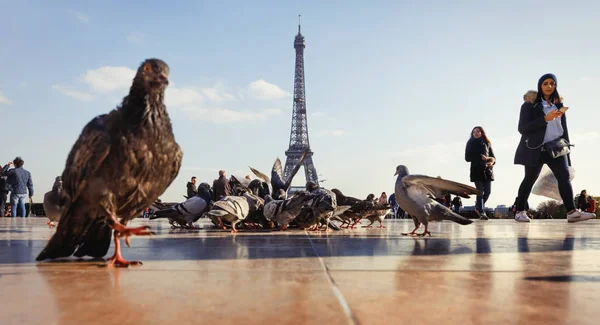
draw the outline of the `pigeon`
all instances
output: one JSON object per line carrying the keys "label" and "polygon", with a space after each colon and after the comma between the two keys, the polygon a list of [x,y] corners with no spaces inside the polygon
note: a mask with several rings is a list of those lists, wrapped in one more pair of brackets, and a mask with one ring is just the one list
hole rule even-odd
{"label": "pigeon", "polygon": [[252,193],[264,199],[266,196],[271,194],[270,190],[270,186],[265,182],[260,180],[261,179],[254,179],[249,183],[248,188],[250,189]]}
{"label": "pigeon", "polygon": [[213,206],[205,214],[215,225],[225,230],[224,220],[225,221],[231,224],[231,232],[234,233],[238,232],[236,225],[247,217],[252,214],[261,214],[264,206],[264,200],[261,198],[249,192],[243,194],[243,196],[227,196],[218,201],[214,202]]}
{"label": "pigeon", "polygon": [[169,222],[173,227],[190,228],[195,228],[193,224],[195,222],[209,209],[211,202],[211,197],[210,188],[207,183],[203,183],[198,186],[196,195],[183,202],[169,208],[156,211],[148,218],[151,220],[159,218],[168,218]]}
{"label": "pigeon", "polygon": [[242,184],[237,178],[232,175],[230,178],[229,182],[230,188],[230,196],[241,196],[245,193],[251,192],[249,188]]}
{"label": "pigeon", "polygon": [[316,183],[308,181],[305,188],[315,197],[308,203],[313,221],[313,225],[308,229],[316,231],[320,229],[322,221],[326,224],[326,231],[329,231],[330,220],[337,211],[338,213],[336,194],[329,190],[323,188],[319,188]]}
{"label": "pigeon", "polygon": [[[478,195],[481,193],[475,188],[459,183],[434,177],[419,175],[410,175],[407,167],[403,165],[398,165],[396,171],[397,179],[395,185],[395,197],[398,205],[412,217],[416,228],[412,232],[402,235],[413,235],[424,236],[431,233],[427,230],[428,226],[428,221],[434,221],[449,220],[464,225],[472,223],[472,221],[457,214],[443,205],[435,201],[436,195],[442,192],[446,192],[466,198],[470,195]],[[416,230],[419,228],[421,223],[425,225],[425,231],[421,234],[416,234]]]}
{"label": "pigeon", "polygon": [[130,235],[150,235],[149,226],[126,228],[127,223],[138,216],[160,196],[178,175],[182,160],[182,150],[175,140],[170,119],[164,103],[164,98],[170,70],[164,61],[152,58],[144,61],[138,68],[128,95],[123,100],[121,105],[108,113],[95,117],[86,125],[69,153],[62,176],[63,186],[61,201],[64,205],[57,231],[37,257],[37,261],[72,256],[102,258],[109,250],[112,229],[114,231],[115,252],[113,256],[107,259],[109,266],[124,267],[142,264],[138,261],[127,261],[121,256],[120,238],[124,238],[126,244],[130,247]]}
{"label": "pigeon", "polygon": [[281,160],[277,157],[273,165],[271,173],[271,178],[257,170],[251,167],[249,167],[254,174],[260,179],[266,183],[271,185],[270,191],[274,200],[285,200],[287,197],[287,192],[291,184],[294,177],[297,173],[302,165],[309,151],[308,147],[303,152],[298,161],[290,173],[287,180],[284,183],[283,170]]}
{"label": "pigeon", "polygon": [[54,222],[58,222],[60,218],[62,208],[60,202],[60,197],[62,189],[62,181],[61,176],[57,176],[54,183],[51,191],[45,193],[43,201],[43,206],[46,217],[50,220],[46,223],[51,230],[55,226]]}
{"label": "pigeon", "polygon": [[[355,228],[356,223],[360,223],[361,219],[378,211],[388,211],[391,207],[386,204],[379,204],[372,200],[360,200],[360,199],[344,195],[339,189],[335,188],[331,190],[336,195],[337,203],[343,206],[348,205],[352,207],[339,216],[343,220],[343,224],[348,223],[348,228]],[[352,220],[354,223],[350,224]]]}
{"label": "pigeon", "polygon": [[366,219],[370,221],[371,222],[370,224],[366,226],[361,226],[364,228],[372,228],[372,226],[375,221],[379,221],[379,225],[378,228],[387,228],[382,223],[386,216],[389,212],[391,210],[391,206],[388,206],[388,208],[384,210],[378,210],[366,216]]}
{"label": "pigeon", "polygon": [[[311,205],[313,201],[309,201],[307,205],[304,206],[293,221],[293,223],[301,229],[313,230],[317,230],[321,228],[324,223],[323,219],[319,218],[318,219],[319,215],[315,213]],[[344,221],[340,217],[344,212],[351,208],[351,206],[340,206],[338,205],[335,210],[332,214],[330,220],[328,224],[329,229],[342,230],[331,221],[335,220],[344,223]]]}
{"label": "pigeon", "polygon": [[287,229],[289,222],[295,218],[301,210],[304,205],[314,197],[311,194],[305,191],[296,191],[289,199],[281,200],[273,200],[268,194],[265,200],[264,215],[267,219],[276,221],[279,226],[279,230],[283,230]]}

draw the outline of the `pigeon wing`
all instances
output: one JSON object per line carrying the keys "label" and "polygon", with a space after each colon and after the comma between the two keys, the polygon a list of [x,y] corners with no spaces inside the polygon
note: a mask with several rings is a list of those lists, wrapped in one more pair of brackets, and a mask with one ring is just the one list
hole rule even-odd
{"label": "pigeon wing", "polygon": [[306,157],[309,151],[308,147],[307,149],[305,149],[301,156],[296,165],[291,172],[287,180],[283,186],[283,190],[287,191],[291,185],[293,179],[295,175],[296,175],[300,168],[303,164]]}
{"label": "pigeon wing", "polygon": [[255,169],[251,167],[249,167],[252,172],[260,179],[267,183],[270,183],[270,178],[266,175]]}
{"label": "pigeon wing", "polygon": [[67,159],[64,170],[62,174],[63,186],[63,193],[67,194],[67,198],[68,203],[75,201],[86,187],[88,179],[96,174],[100,167],[104,164],[106,159],[109,154],[111,141],[110,136],[106,129],[104,124],[107,113],[97,117],[85,126],[80,136],[74,145]]}
{"label": "pigeon wing", "polygon": [[408,175],[403,177],[402,181],[407,188],[414,186],[422,188],[429,194],[434,197],[438,197],[442,193],[450,193],[465,198],[470,198],[470,195],[480,195],[481,193],[475,188],[467,185],[452,181],[421,175]]}
{"label": "pigeon wing", "polygon": [[283,170],[282,166],[281,161],[278,157],[274,163],[272,168],[271,175],[271,184],[274,193],[278,191],[280,189],[284,189],[285,184],[283,180]]}

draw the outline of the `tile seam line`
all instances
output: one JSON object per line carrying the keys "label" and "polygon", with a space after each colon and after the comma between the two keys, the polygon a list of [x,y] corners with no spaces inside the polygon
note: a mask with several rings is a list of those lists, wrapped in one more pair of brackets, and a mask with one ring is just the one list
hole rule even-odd
{"label": "tile seam line", "polygon": [[353,324],[360,324],[342,293],[337,284],[331,275],[330,271],[326,265],[323,259],[318,252],[316,247],[313,242],[311,237],[305,229],[305,233],[311,245],[313,250],[319,261],[331,285],[332,290],[344,312],[348,320]]}

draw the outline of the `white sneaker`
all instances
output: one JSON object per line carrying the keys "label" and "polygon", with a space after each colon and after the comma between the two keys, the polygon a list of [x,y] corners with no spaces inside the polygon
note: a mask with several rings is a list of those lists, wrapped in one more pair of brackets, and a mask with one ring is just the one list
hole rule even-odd
{"label": "white sneaker", "polygon": [[531,220],[528,216],[525,211],[519,211],[515,216],[515,220],[519,222],[530,222]]}
{"label": "white sneaker", "polygon": [[567,214],[567,218],[569,223],[583,221],[595,218],[596,217],[595,213],[588,212],[584,212],[578,209],[571,213],[572,214]]}

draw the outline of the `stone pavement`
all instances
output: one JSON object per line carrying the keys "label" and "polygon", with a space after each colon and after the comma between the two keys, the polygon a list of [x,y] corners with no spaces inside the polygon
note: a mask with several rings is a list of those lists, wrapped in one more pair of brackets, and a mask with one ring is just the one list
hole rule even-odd
{"label": "stone pavement", "polygon": [[55,231],[47,228],[45,218],[0,218],[0,324],[7,324],[382,324],[597,324],[600,320],[600,220],[569,224],[564,220],[534,220],[530,224],[504,220],[476,221],[468,227],[446,222],[430,224],[433,237],[413,238],[399,234],[413,229],[412,220],[385,221],[386,229],[360,229],[326,233],[290,229],[284,232],[243,232],[235,234],[209,227],[208,221],[201,220],[201,230],[172,230],[165,220],[136,219],[130,226],[149,224],[158,235],[150,237],[132,237],[131,248],[123,247],[124,259],[142,260],[144,265],[125,269],[104,267],[104,262],[71,259],[36,263],[35,258]]}

